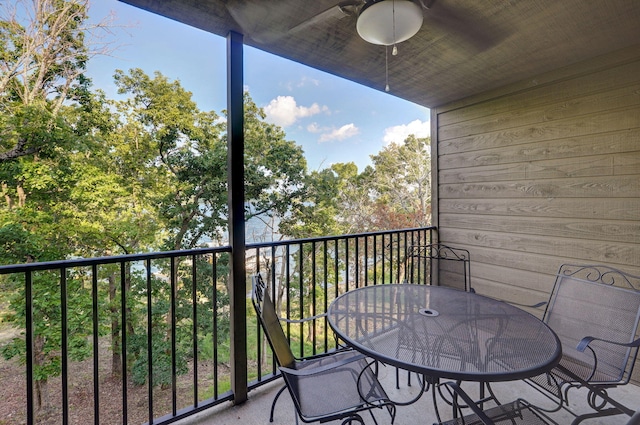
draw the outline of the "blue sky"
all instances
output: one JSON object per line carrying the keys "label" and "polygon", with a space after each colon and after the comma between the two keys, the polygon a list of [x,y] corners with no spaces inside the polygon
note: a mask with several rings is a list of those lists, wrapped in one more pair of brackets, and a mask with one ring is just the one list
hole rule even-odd
{"label": "blue sky", "polygon": [[[287,137],[302,146],[311,170],[325,168],[336,162],[355,162],[361,170],[371,163],[369,156],[378,153],[389,141],[402,142],[409,133],[424,137],[429,135],[429,110],[386,93],[368,88],[334,76],[266,53],[246,46],[245,51],[245,85],[257,105],[265,109],[268,121],[279,125],[285,130]],[[144,11],[115,0],[92,0],[90,15],[92,20],[100,20],[110,14],[115,15],[115,23],[127,28],[114,31],[117,48],[111,55],[92,58],[89,63],[88,74],[93,80],[95,87],[105,90],[110,97],[117,97],[112,77],[116,69],[142,68],[150,76],[157,70],[172,80],[176,79],[191,92],[200,109],[221,112],[226,106],[226,39]]]}

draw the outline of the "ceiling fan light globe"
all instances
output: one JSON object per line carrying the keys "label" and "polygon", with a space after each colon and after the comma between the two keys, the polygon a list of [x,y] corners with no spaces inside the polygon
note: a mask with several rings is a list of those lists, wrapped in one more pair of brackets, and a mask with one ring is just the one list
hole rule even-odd
{"label": "ceiling fan light globe", "polygon": [[[421,28],[423,21],[423,17],[422,8],[412,0],[380,0],[365,5],[360,12],[357,20],[356,29],[361,38],[370,43],[380,45],[391,45],[405,41],[414,36]],[[394,29],[394,18],[395,20],[395,32]]]}

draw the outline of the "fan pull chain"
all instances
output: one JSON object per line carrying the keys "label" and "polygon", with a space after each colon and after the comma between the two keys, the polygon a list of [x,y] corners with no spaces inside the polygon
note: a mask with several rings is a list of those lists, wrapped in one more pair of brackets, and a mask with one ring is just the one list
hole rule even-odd
{"label": "fan pull chain", "polygon": [[396,43],[396,31],[395,10],[395,0],[393,0],[392,7],[392,15],[393,35],[393,42],[392,55],[395,56],[397,55],[398,51]]}
{"label": "fan pull chain", "polygon": [[386,83],[385,90],[387,92],[389,92],[390,88],[389,87],[389,83],[388,60],[388,46],[385,46],[385,79]]}

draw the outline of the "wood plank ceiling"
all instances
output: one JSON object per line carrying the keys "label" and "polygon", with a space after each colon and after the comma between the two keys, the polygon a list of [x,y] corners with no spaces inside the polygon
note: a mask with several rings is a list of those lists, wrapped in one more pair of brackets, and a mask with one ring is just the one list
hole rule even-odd
{"label": "wood plank ceiling", "polygon": [[[427,107],[437,106],[514,82],[530,80],[530,85],[537,85],[534,76],[630,46],[640,46],[640,0],[432,0],[429,8],[424,8],[424,22],[421,30],[411,39],[398,45],[399,53],[393,58],[389,52],[389,84],[393,95]],[[368,44],[358,36],[355,27],[357,14],[363,0],[120,0],[130,4],[221,36],[233,30],[245,35],[245,44],[348,79],[379,90],[385,88],[385,47]]]}

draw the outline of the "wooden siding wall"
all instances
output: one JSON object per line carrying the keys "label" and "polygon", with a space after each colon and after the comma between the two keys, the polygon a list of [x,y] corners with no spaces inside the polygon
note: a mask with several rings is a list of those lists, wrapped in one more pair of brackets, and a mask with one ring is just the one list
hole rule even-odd
{"label": "wooden siding wall", "polygon": [[[435,173],[434,178],[434,222],[439,228],[439,241],[469,250],[471,259],[471,284],[479,293],[502,299],[530,304],[547,299],[554,282],[554,276],[561,264],[606,264],[640,276],[640,45],[530,80],[432,110],[432,138]],[[638,380],[640,365],[633,377]]]}

